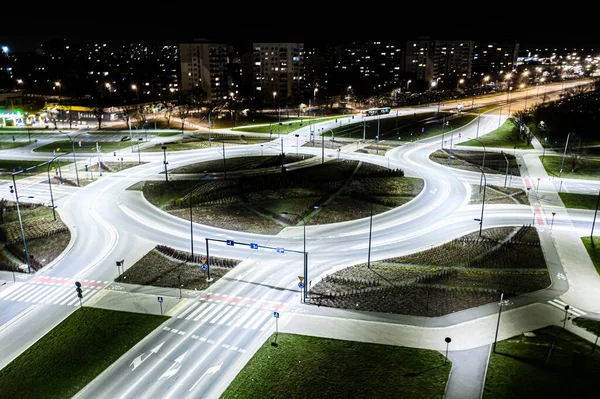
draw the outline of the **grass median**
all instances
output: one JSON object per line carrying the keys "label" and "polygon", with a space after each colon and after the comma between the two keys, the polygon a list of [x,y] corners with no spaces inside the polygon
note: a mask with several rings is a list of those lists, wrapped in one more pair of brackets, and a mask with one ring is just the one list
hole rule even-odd
{"label": "grass median", "polygon": [[76,311],[0,371],[0,396],[30,398],[72,397],[121,356],[169,317],[90,308],[85,307]]}
{"label": "grass median", "polygon": [[562,165],[562,178],[570,178],[592,180],[600,180],[600,159],[586,158],[584,167],[578,167],[574,172],[571,163],[571,157],[567,156],[563,165],[562,156],[540,156],[540,159],[547,173],[552,176],[559,176]]}
{"label": "grass median", "polygon": [[504,122],[499,128],[487,134],[483,135],[478,138],[479,141],[471,140],[457,144],[459,146],[473,146],[480,147],[481,145],[480,141],[487,147],[514,149],[515,147],[518,149],[533,149],[532,145],[525,142],[519,138],[519,128],[517,123],[510,119]]}
{"label": "grass median", "polygon": [[561,192],[559,195],[565,207],[570,208],[583,209],[592,210],[596,209],[598,199],[598,195],[577,194]]}
{"label": "grass median", "polygon": [[590,237],[582,237],[581,239],[599,275],[600,275],[600,238],[596,237],[594,241],[594,246],[592,246],[592,241]]}
{"label": "grass median", "polygon": [[508,398],[592,398],[598,395],[593,393],[600,373],[600,351],[591,354],[593,344],[556,326],[550,326],[533,332],[534,336],[523,335],[498,342],[495,354],[491,352],[485,383],[483,399]]}
{"label": "grass median", "polygon": [[335,120],[338,121],[343,119],[346,120],[352,116],[334,116],[336,117],[317,118],[307,117],[300,119],[296,119],[289,121],[284,121],[280,124],[277,122],[256,126],[234,128],[231,130],[238,132],[263,133],[284,134],[288,134],[314,123],[318,123]]}
{"label": "grass median", "polygon": [[279,334],[276,346],[271,345],[272,338],[263,345],[237,376],[223,394],[222,398],[329,398],[364,398],[368,397],[385,398],[439,398],[443,396],[451,365],[441,354],[436,351],[314,337],[290,334]]}

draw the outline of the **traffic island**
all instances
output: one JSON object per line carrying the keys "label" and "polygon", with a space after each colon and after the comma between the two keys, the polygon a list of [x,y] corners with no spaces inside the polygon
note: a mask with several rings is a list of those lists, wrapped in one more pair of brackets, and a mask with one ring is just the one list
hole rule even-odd
{"label": "traffic island", "polygon": [[491,351],[483,395],[483,399],[508,398],[592,398],[597,396],[596,384],[600,375],[600,351],[593,351],[593,344],[557,326],[550,326],[496,343],[496,352]]}
{"label": "traffic island", "polygon": [[438,351],[321,338],[291,334],[279,334],[271,337],[255,354],[223,393],[222,398],[281,398],[285,397],[354,398],[438,398],[443,396],[451,365]]}
{"label": "traffic island", "polygon": [[0,396],[15,398],[67,398],[72,397],[121,356],[152,331],[164,322],[168,317],[83,307],[73,313],[0,371]]}
{"label": "traffic island", "polygon": [[405,177],[402,170],[395,170],[368,163],[342,159],[330,159],[325,162],[319,157],[283,154],[283,156],[245,157],[211,161],[186,166],[169,171],[169,176],[175,175],[174,181],[145,181],[141,189],[145,198],[154,205],[173,215],[189,221],[191,217],[197,223],[230,230],[273,235],[290,226],[324,224],[348,221],[366,217],[391,210],[408,202],[421,193],[424,184],[422,179]]}
{"label": "traffic island", "polygon": [[484,230],[481,237],[475,232],[429,250],[408,255],[349,267],[326,276],[312,287],[309,303],[315,305],[366,311],[384,312],[418,316],[435,317],[499,301],[498,291],[503,291],[505,299],[548,287],[551,283],[536,228],[530,226],[493,228]]}
{"label": "traffic island", "polygon": [[180,288],[186,290],[204,290],[226,274],[241,262],[240,260],[210,256],[210,262],[211,282],[207,281],[208,264],[205,256],[196,253],[192,259],[191,253],[174,249],[163,245],[158,245],[133,265],[125,270],[114,280],[117,282],[158,287]]}

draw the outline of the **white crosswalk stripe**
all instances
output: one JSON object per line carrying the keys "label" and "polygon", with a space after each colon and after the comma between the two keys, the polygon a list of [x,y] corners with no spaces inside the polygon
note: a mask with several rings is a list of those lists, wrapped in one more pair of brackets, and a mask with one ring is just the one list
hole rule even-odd
{"label": "white crosswalk stripe", "polygon": [[12,297],[11,300],[16,301],[18,301],[23,298],[31,294],[32,293],[42,289],[43,287],[44,286],[36,285],[28,285],[19,293],[15,296]]}
{"label": "white crosswalk stripe", "polygon": [[72,291],[73,290],[67,289],[66,290],[66,286],[64,290],[61,290],[61,294],[59,295],[58,296],[54,302],[51,303],[59,305]]}
{"label": "white crosswalk stripe", "polygon": [[249,328],[253,330],[254,330],[258,328],[270,315],[270,312],[265,311],[261,311],[255,319],[255,323]]}
{"label": "white crosswalk stripe", "polygon": [[190,306],[177,316],[177,318],[181,319],[182,318],[187,314],[193,309],[201,303],[197,301],[193,303],[192,302],[191,306]]}
{"label": "white crosswalk stripe", "polygon": [[234,307],[230,312],[225,315],[217,324],[219,325],[223,325],[232,315],[236,314],[238,310],[243,309],[239,307]]}
{"label": "white crosswalk stripe", "polygon": [[[547,301],[548,305],[549,304],[556,307],[561,310],[565,310],[566,303],[557,299]],[[575,316],[580,317],[586,315],[587,313],[574,307],[569,307],[568,312]]]}
{"label": "white crosswalk stripe", "polygon": [[200,314],[193,319],[194,321],[198,321],[201,318],[213,308],[217,305],[213,303]]}
{"label": "white crosswalk stripe", "polygon": [[221,310],[224,305],[220,304],[215,308],[202,319],[201,323],[204,323],[209,320],[220,310]]}
{"label": "white crosswalk stripe", "polygon": [[209,322],[211,323],[209,324],[213,324],[226,314],[232,307],[233,306],[228,306]]}
{"label": "white crosswalk stripe", "polygon": [[11,294],[19,289],[23,286],[23,283],[14,283],[14,284],[7,288],[6,288],[0,292],[0,299],[5,299]]}
{"label": "white crosswalk stripe", "polygon": [[241,326],[244,321],[256,311],[256,309],[252,308],[248,308],[238,320],[234,326],[235,327],[237,328]]}
{"label": "white crosswalk stripe", "polygon": [[50,304],[51,303],[60,296],[62,296],[66,291],[66,287],[60,286],[58,286],[56,290],[51,293],[43,298],[38,302],[42,303],[46,303]]}
{"label": "white crosswalk stripe", "polygon": [[204,303],[193,312],[186,317],[184,318],[187,320],[193,319],[209,305],[208,303]]}
{"label": "white crosswalk stripe", "polygon": [[51,286],[45,286],[43,289],[32,295],[31,294],[28,296],[22,299],[22,300],[26,300],[28,302],[32,302],[32,303],[36,302],[36,300],[42,296],[47,295],[48,292],[52,291],[55,287]]}
{"label": "white crosswalk stripe", "polygon": [[[255,321],[253,316],[252,318],[248,318],[248,319],[247,323],[243,326],[244,329],[248,329],[253,322]],[[260,314],[260,310],[258,310],[258,312],[254,315]]]}

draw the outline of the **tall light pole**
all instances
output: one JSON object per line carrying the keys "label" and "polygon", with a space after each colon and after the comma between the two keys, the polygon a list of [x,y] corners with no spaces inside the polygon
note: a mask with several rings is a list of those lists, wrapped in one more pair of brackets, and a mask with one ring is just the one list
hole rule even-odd
{"label": "tall light pole", "polygon": [[164,158],[163,162],[164,164],[165,176],[166,182],[168,182],[167,167],[168,163],[166,159],[166,152],[167,146],[163,145],[162,148],[164,154]]}
{"label": "tall light pole", "polygon": [[54,221],[56,221],[56,217],[54,201],[53,196],[51,181],[50,176],[50,172],[49,174],[51,164],[59,157],[65,155],[69,154],[67,153],[65,154],[61,154],[56,156],[51,160],[46,163],[48,163],[47,170],[49,188],[51,199],[51,203]]}
{"label": "tall light pole", "polygon": [[480,123],[481,109],[479,109],[478,112],[477,126],[476,137],[478,137]]}
{"label": "tall light pole", "polygon": [[80,186],[80,180],[79,182],[78,172],[74,147],[74,139],[82,133],[77,134],[77,135],[72,138],[70,137],[68,133],[63,132],[59,131],[60,134],[63,134],[67,136],[71,142],[72,144],[72,152],[73,158],[76,174],[77,186]]}
{"label": "tall light pole", "polygon": [[313,91],[313,106],[316,106],[316,95],[318,91],[318,88],[315,87]]}
{"label": "tall light pole", "polygon": [[506,155],[502,150],[501,153],[504,157],[506,161],[506,167],[505,178],[504,187],[506,187],[508,174],[509,162]]}
{"label": "tall light pole", "polygon": [[[14,190],[15,198],[17,209],[19,222],[22,234],[25,256],[28,269],[28,273],[31,273],[31,268],[30,259],[27,248],[25,235],[20,210],[18,199],[19,199],[17,188],[16,186],[15,175],[28,170],[37,168],[37,166],[30,168],[17,172],[12,173],[12,177]],[[11,192],[13,191],[11,187]],[[34,198],[30,196],[29,198]]]}
{"label": "tall light pole", "polygon": [[[302,220],[303,226],[303,241],[304,263],[304,276],[305,282],[303,290],[304,290],[304,302],[306,302],[307,295],[308,275],[308,262],[306,248],[306,226],[304,217],[302,215],[295,213],[283,211],[282,214],[285,215],[293,215],[298,216]],[[315,209],[319,208],[315,205]]]}
{"label": "tall light pole", "polygon": [[193,200],[192,194],[197,185],[203,181],[199,180],[194,183],[189,193],[190,213],[190,241],[191,255],[192,263],[194,260],[194,250],[193,231],[193,217],[192,205],[193,203],[192,198]]}
{"label": "tall light pole", "polygon": [[372,228],[373,207],[373,202],[371,202],[370,211],[370,221],[369,234],[368,253],[368,257],[367,266],[370,270],[370,262],[371,248]]}
{"label": "tall light pole", "polygon": [[496,353],[496,347],[498,334],[499,328],[500,318],[502,309],[503,301],[503,296],[504,292],[500,290],[496,290],[498,291],[496,292],[500,294],[499,311],[498,316],[497,325],[493,347],[493,352]]}
{"label": "tall light pole", "polygon": [[593,234],[595,223],[596,218],[598,210],[598,207],[600,203],[600,192],[599,190],[596,207],[593,220],[590,236],[591,243],[592,247],[596,247],[595,246],[593,239]]}
{"label": "tall light pole", "polygon": [[484,153],[483,158],[481,170],[482,170],[482,174],[480,178],[480,183],[479,192],[481,193],[482,186],[482,182],[484,177],[484,172],[486,154],[486,150],[485,146],[482,141],[476,138],[475,138],[471,140],[474,140],[478,142],[482,145],[484,149]]}
{"label": "tall light pole", "polygon": [[559,177],[562,177],[562,173],[564,165],[565,158],[568,145],[569,139],[571,133],[568,133],[567,139],[565,145],[565,147],[562,159],[561,166],[559,174]]}

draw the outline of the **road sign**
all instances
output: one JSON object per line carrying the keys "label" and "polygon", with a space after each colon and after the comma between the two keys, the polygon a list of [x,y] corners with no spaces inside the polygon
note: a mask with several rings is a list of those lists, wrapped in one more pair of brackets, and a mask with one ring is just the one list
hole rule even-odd
{"label": "road sign", "polygon": [[303,276],[298,276],[299,281],[302,282],[303,282],[304,278]]}
{"label": "road sign", "polygon": [[277,318],[279,318],[279,312],[274,311],[276,312],[274,312],[274,317]]}
{"label": "road sign", "polygon": [[206,258],[202,258],[201,261],[202,264],[204,264],[208,261],[207,260]]}
{"label": "road sign", "polygon": [[304,289],[304,283],[303,282],[299,282],[298,285],[298,287],[302,289],[303,287]]}
{"label": "road sign", "polygon": [[230,246],[234,246],[234,240],[226,240],[227,245]]}
{"label": "road sign", "polygon": [[279,247],[276,249],[278,253],[284,253],[284,248]]}
{"label": "road sign", "polygon": [[475,221],[481,221],[481,219],[479,218],[474,218]]}
{"label": "road sign", "polygon": [[122,261],[116,261],[116,266],[119,267],[122,265],[121,262]]}
{"label": "road sign", "polygon": [[258,249],[258,244],[254,243],[250,243],[250,248],[253,249]]}
{"label": "road sign", "polygon": [[425,127],[422,127],[422,131],[423,133],[425,129],[423,128]]}
{"label": "road sign", "polygon": [[203,271],[207,270],[207,266],[204,262],[201,267]]}
{"label": "road sign", "polygon": [[163,297],[159,297],[161,296],[157,297],[159,303],[162,303],[163,301]]}
{"label": "road sign", "polygon": [[78,143],[79,147],[82,147],[82,143],[80,140]]}

